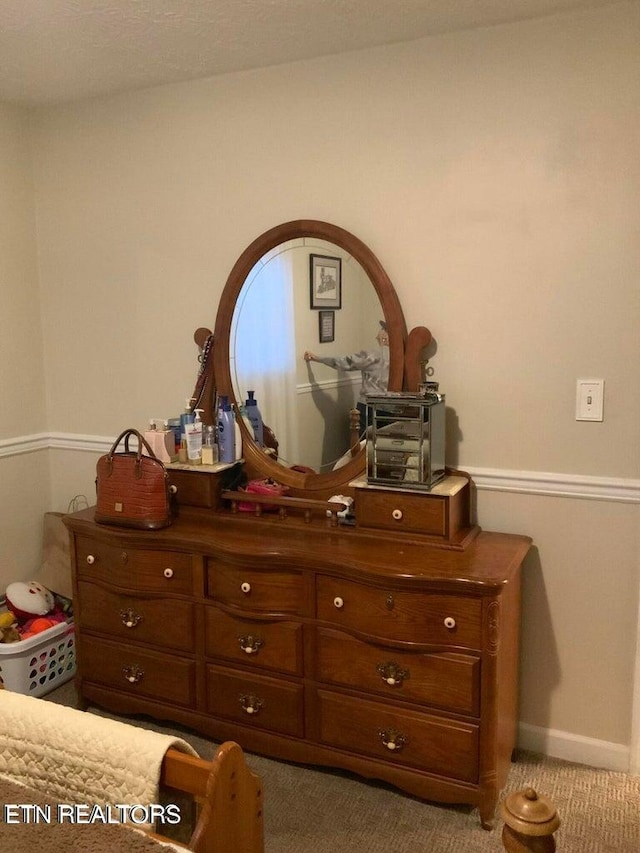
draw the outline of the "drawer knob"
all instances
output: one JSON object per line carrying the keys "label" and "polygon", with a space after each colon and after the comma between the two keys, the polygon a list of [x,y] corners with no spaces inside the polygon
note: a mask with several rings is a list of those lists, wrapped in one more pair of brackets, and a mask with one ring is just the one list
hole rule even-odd
{"label": "drawer knob", "polygon": [[177,486],[175,484],[171,484],[169,487],[169,492],[172,496],[173,495],[177,494],[178,490]]}
{"label": "drawer knob", "polygon": [[246,635],[238,638],[241,650],[247,654],[257,654],[259,650],[264,644],[263,640],[252,635]]}
{"label": "drawer knob", "polygon": [[252,695],[241,695],[239,700],[241,708],[246,714],[251,715],[258,714],[263,707],[263,700],[256,696]]}
{"label": "drawer knob", "polygon": [[120,611],[121,621],[126,628],[135,628],[143,619],[143,615],[136,612],[129,608],[129,609]]}
{"label": "drawer knob", "polygon": [[408,741],[407,737],[395,729],[392,728],[387,730],[381,729],[378,733],[384,747],[390,751],[401,751]]}
{"label": "drawer knob", "polygon": [[247,582],[243,582],[240,587],[242,592],[246,595],[250,593],[251,591],[251,584]]}
{"label": "drawer knob", "polygon": [[335,608],[340,609],[344,607],[344,601],[342,597],[336,596],[333,601],[334,606]]}
{"label": "drawer knob", "polygon": [[174,576],[174,570],[169,567],[164,569],[163,573],[165,578],[170,579]]}
{"label": "drawer knob", "polygon": [[390,662],[378,664],[376,670],[380,675],[383,681],[390,686],[402,686],[404,680],[409,678],[409,670],[404,670],[396,663],[392,661],[388,661]]}
{"label": "drawer knob", "polygon": [[135,664],[131,666],[125,666],[122,671],[125,678],[128,682],[133,684],[138,683],[144,678],[144,671]]}
{"label": "drawer knob", "polygon": [[401,509],[394,509],[392,512],[392,518],[397,521],[401,520],[403,516],[403,513]]}
{"label": "drawer knob", "polygon": [[444,626],[448,629],[454,629],[456,626],[456,621],[453,617],[449,616],[444,618]]}
{"label": "drawer knob", "polygon": [[90,554],[86,556],[86,561],[88,565],[93,565],[95,562],[95,556],[91,554]]}

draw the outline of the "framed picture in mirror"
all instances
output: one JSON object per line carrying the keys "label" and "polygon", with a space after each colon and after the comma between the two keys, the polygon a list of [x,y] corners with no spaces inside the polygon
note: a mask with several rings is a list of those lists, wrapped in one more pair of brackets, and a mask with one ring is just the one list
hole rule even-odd
{"label": "framed picture in mirror", "polygon": [[341,309],[341,258],[310,254],[310,309]]}
{"label": "framed picture in mirror", "polygon": [[335,312],[332,310],[321,310],[318,315],[319,319],[319,343],[333,342],[335,338]]}

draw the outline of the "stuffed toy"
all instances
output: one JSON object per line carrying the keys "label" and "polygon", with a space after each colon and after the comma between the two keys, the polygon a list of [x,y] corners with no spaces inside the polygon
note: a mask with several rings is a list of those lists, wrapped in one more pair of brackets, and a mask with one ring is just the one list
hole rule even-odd
{"label": "stuffed toy", "polygon": [[13,623],[13,630],[19,635],[11,634],[14,640],[0,639],[0,642],[28,639],[66,620],[66,614],[71,611],[71,600],[62,598],[55,595],[41,584],[36,581],[11,583],[7,588],[5,593],[6,605],[9,612],[5,616],[10,618]]}
{"label": "stuffed toy", "polygon": [[20,629],[19,633],[22,640],[28,639],[64,621],[64,615],[55,613],[45,617],[37,617],[26,622]]}
{"label": "stuffed toy", "polygon": [[55,601],[53,593],[36,581],[16,582],[9,584],[5,593],[6,605],[9,611],[13,614],[20,625],[36,617],[49,615],[55,609]]}
{"label": "stuffed toy", "polygon": [[18,625],[14,615],[10,612],[0,613],[0,643],[9,643],[18,641],[22,638],[18,629]]}

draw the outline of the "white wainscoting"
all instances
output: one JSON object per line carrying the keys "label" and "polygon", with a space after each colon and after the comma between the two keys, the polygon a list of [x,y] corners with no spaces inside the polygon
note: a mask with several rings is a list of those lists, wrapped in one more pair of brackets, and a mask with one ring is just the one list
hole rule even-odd
{"label": "white wainscoting", "polygon": [[[471,475],[478,490],[532,494],[579,499],[587,499],[640,504],[640,479],[614,478],[546,472],[537,472],[482,468],[465,465],[464,470]],[[108,452],[116,436],[110,437],[69,433],[40,433],[0,440],[0,457],[49,449],[60,449],[98,453]]]}
{"label": "white wainscoting", "polygon": [[[465,466],[464,470],[471,475],[477,489],[499,492],[510,492],[582,499],[588,499],[640,504],[640,480],[547,472],[538,472],[496,469]],[[39,433],[0,440],[0,457],[50,449],[60,449],[98,453],[107,452],[116,438],[110,437],[69,433]],[[306,393],[301,388],[299,393]]]}
{"label": "white wainscoting", "polygon": [[352,387],[356,396],[361,385],[361,375],[359,371],[357,375],[345,376],[317,381],[296,384],[296,395],[312,394],[316,389],[325,392],[335,390],[341,387]]}
{"label": "white wainscoting", "polygon": [[[600,477],[547,472],[537,472],[465,467],[479,490],[528,494],[640,504],[640,480]],[[584,737],[561,731],[546,729],[522,723],[519,728],[519,744],[521,748],[580,763],[586,763],[616,771],[640,773],[640,648],[637,657],[633,716],[634,720],[634,735],[631,747]],[[0,458],[50,449],[59,449],[98,454],[108,452],[116,436],[110,437],[69,433],[40,433],[0,440]],[[298,393],[309,393],[311,388],[300,388]]]}
{"label": "white wainscoting", "polygon": [[593,499],[629,503],[640,503],[640,480],[542,472],[514,471],[471,467],[465,469],[472,477],[477,488],[501,492],[516,492],[522,494],[534,494],[582,499]]}

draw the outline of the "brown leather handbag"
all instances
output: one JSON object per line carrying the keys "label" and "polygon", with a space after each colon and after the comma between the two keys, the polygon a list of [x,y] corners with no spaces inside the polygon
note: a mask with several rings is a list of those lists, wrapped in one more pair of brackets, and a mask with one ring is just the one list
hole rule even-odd
{"label": "brown leather handbag", "polygon": [[[97,459],[96,488],[97,499],[94,520],[99,523],[141,529],[155,530],[169,526],[173,519],[175,506],[172,493],[175,488],[170,486],[165,466],[155,455],[149,444],[136,429],[127,429],[118,436],[108,453]],[[129,441],[132,436],[137,439],[137,451],[129,451]],[[118,445],[124,440],[124,451],[117,451]]]}

